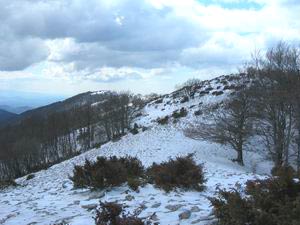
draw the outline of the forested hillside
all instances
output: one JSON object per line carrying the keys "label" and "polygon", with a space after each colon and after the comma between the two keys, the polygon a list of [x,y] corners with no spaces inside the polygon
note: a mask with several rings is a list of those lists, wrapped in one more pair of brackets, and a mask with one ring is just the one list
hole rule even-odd
{"label": "forested hillside", "polygon": [[5,178],[21,176],[31,172],[36,171],[63,160],[71,157],[108,141],[124,135],[125,131],[129,129],[131,119],[136,107],[141,107],[138,97],[125,93],[119,93],[102,91],[100,92],[90,92],[81,94],[66,100],[33,110],[25,112],[5,126],[0,129],[0,177]]}

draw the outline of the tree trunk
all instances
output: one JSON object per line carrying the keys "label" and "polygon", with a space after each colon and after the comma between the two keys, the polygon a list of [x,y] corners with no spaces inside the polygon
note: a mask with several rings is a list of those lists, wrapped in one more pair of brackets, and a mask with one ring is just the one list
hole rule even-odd
{"label": "tree trunk", "polygon": [[243,143],[239,143],[238,146],[237,151],[237,155],[236,162],[242,166],[244,166],[243,155]]}

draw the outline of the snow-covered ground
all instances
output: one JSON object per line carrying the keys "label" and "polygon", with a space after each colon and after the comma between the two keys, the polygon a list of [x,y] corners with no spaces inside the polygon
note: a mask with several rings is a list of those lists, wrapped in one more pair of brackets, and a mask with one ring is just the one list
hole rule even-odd
{"label": "snow-covered ground", "polygon": [[[251,164],[248,159],[253,159],[253,155],[246,157],[246,168],[239,166],[230,160],[235,157],[234,152],[219,145],[198,141],[185,137],[181,129],[171,126],[157,126],[149,130],[133,135],[124,136],[120,141],[108,143],[100,148],[92,150],[69,160],[53,166],[47,170],[36,173],[34,179],[26,181],[25,177],[17,180],[19,187],[6,189],[0,193],[0,224],[48,224],[53,224],[63,221],[73,225],[93,224],[94,211],[86,208],[92,208],[101,201],[117,201],[129,206],[128,210],[132,212],[135,210],[142,209],[140,216],[147,217],[155,213],[161,224],[199,224],[206,224],[208,221],[201,221],[211,215],[211,208],[207,197],[214,195],[216,187],[222,187],[227,188],[235,186],[236,182],[243,184],[247,180],[259,176],[251,173]],[[149,185],[141,188],[139,193],[129,191],[127,186],[113,189],[105,193],[86,190],[82,189],[74,190],[71,182],[67,177],[72,174],[74,164],[83,164],[85,159],[93,160],[100,155],[108,156],[112,155],[123,156],[128,155],[137,156],[147,167],[154,162],[160,162],[179,155],[185,155],[189,153],[195,153],[195,160],[199,163],[204,163],[207,179],[206,190],[202,192],[172,192],[168,194]],[[180,221],[178,215],[185,210],[193,209],[190,219]],[[166,208],[176,205],[181,207],[173,212]],[[257,158],[258,164],[264,160]],[[131,196],[135,198],[130,200]]]}
{"label": "snow-covered ground", "polygon": [[[127,206],[126,210],[130,212],[139,212],[139,217],[149,218],[163,225],[186,224],[209,224],[212,219],[212,209],[207,198],[215,195],[216,188],[228,188],[235,187],[236,183],[244,184],[249,179],[261,178],[270,171],[271,164],[258,154],[251,152],[245,152],[245,168],[230,161],[237,156],[233,150],[221,145],[191,139],[185,136],[183,131],[185,127],[195,119],[193,112],[200,109],[205,105],[215,104],[224,100],[232,91],[226,90],[223,95],[217,96],[208,94],[201,96],[197,92],[195,98],[183,103],[179,102],[181,97],[176,99],[169,95],[165,96],[161,103],[150,103],[142,110],[142,115],[135,120],[138,125],[148,127],[148,129],[135,135],[129,134],[122,137],[118,142],[110,142],[97,149],[93,149],[76,157],[53,166],[48,169],[35,173],[34,179],[28,180],[24,177],[16,180],[18,187],[0,190],[0,224],[11,225],[17,225],[40,224],[51,225],[63,222],[73,225],[94,225],[95,207],[102,201],[116,201]],[[129,155],[138,157],[145,166],[149,166],[154,162],[161,162],[173,157],[190,154],[194,152],[194,158],[198,164],[203,163],[207,177],[206,190],[202,192],[188,191],[178,191],[167,193],[150,185],[140,188],[139,192],[131,191],[126,185],[106,191],[92,191],[85,189],[74,189],[69,177],[72,173],[74,165],[83,164],[86,159],[95,160],[97,156],[108,156],[112,155],[121,156]],[[154,121],[159,117],[169,115],[184,106],[188,111],[188,115],[175,124],[172,119],[168,125],[159,125]],[[179,215],[187,210],[192,214],[188,219],[180,220]],[[222,90],[217,82],[213,81],[208,86]],[[202,89],[208,88],[205,85]]]}

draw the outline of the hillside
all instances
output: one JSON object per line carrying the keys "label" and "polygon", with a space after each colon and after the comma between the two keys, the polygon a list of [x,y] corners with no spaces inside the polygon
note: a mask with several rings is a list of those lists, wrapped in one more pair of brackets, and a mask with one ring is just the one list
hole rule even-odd
{"label": "hillside", "polygon": [[100,92],[90,92],[82,93],[67,99],[44,106],[29,110],[28,110],[24,112],[19,115],[19,120],[17,121],[20,121],[27,118],[34,117],[44,117],[46,116],[54,113],[65,112],[69,111],[75,108],[79,108],[85,105],[90,105],[96,102],[102,101],[112,92],[106,91],[102,91]]}
{"label": "hillside", "polygon": [[17,118],[18,116],[17,114],[6,111],[7,110],[0,109],[0,126],[1,126],[8,123],[13,120]]}
{"label": "hillside", "polygon": [[[95,209],[100,201],[115,201],[126,204],[129,212],[140,211],[139,217],[151,217],[152,221],[163,225],[186,224],[207,224],[213,221],[212,210],[208,197],[214,196],[216,188],[233,188],[237,182],[243,186],[247,180],[267,176],[273,164],[265,159],[264,155],[248,151],[245,152],[245,168],[231,161],[235,156],[235,152],[228,147],[206,141],[198,141],[185,136],[184,129],[197,120],[205,120],[205,111],[208,107],[213,110],[224,101],[229,101],[231,96],[239,89],[238,84],[239,77],[222,76],[218,78],[193,86],[187,98],[186,90],[182,89],[158,98],[148,103],[142,109],[137,112],[134,121],[139,127],[138,134],[134,135],[130,133],[125,135],[118,141],[111,141],[97,148],[91,150],[73,158],[36,173],[34,178],[28,181],[25,176],[16,180],[19,186],[15,188],[11,188],[0,191],[0,224],[10,225],[19,224],[70,224],[75,225],[94,224]],[[73,185],[69,178],[75,165],[82,165],[86,159],[95,160],[97,156],[124,156],[129,155],[138,157],[145,166],[149,166],[154,162],[161,162],[177,156],[183,156],[193,152],[196,163],[203,163],[207,180],[205,192],[181,191],[166,193],[149,184],[141,188],[139,192],[134,192],[128,189],[127,185],[105,191],[92,191],[85,189],[73,189]],[[172,117],[173,112],[177,112],[182,108],[186,108],[187,116],[180,118]],[[190,209],[191,215],[187,220],[179,220],[179,214]],[[164,118],[168,116],[168,124],[162,125],[157,122],[157,118]]]}
{"label": "hillside", "polygon": [[2,109],[12,113],[19,114],[23,113],[24,112],[32,109],[32,107],[26,106],[17,106],[15,107],[7,105],[0,105],[0,109]]}

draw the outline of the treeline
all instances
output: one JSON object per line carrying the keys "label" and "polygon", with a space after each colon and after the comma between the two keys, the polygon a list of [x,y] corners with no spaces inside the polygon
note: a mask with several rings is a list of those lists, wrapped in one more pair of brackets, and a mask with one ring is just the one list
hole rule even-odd
{"label": "treeline", "polygon": [[[251,149],[251,144],[259,145],[260,150],[265,151],[269,157],[275,163],[274,172],[279,168],[292,166],[296,167],[298,172],[300,171],[300,48],[288,44],[280,41],[275,47],[271,48],[263,55],[257,53],[253,55],[253,60],[245,66],[244,74],[239,78],[240,86],[243,88],[233,96],[232,100],[224,103],[222,108],[211,116],[213,123],[208,124],[202,122],[187,130],[187,135],[197,138],[209,140],[223,144],[229,144],[237,153],[236,161],[243,166],[244,158],[243,153],[245,148],[250,147]],[[256,144],[250,142],[256,140]]]}
{"label": "treeline", "polygon": [[0,179],[5,179],[18,177],[41,169],[53,164],[69,158],[81,152],[121,136],[130,128],[130,123],[135,111],[144,104],[144,101],[138,96],[127,93],[109,93],[103,101],[92,104],[84,104],[80,106],[75,106],[70,110],[52,113],[48,115],[33,116],[25,118],[16,124],[10,125],[5,127],[0,130]]}

